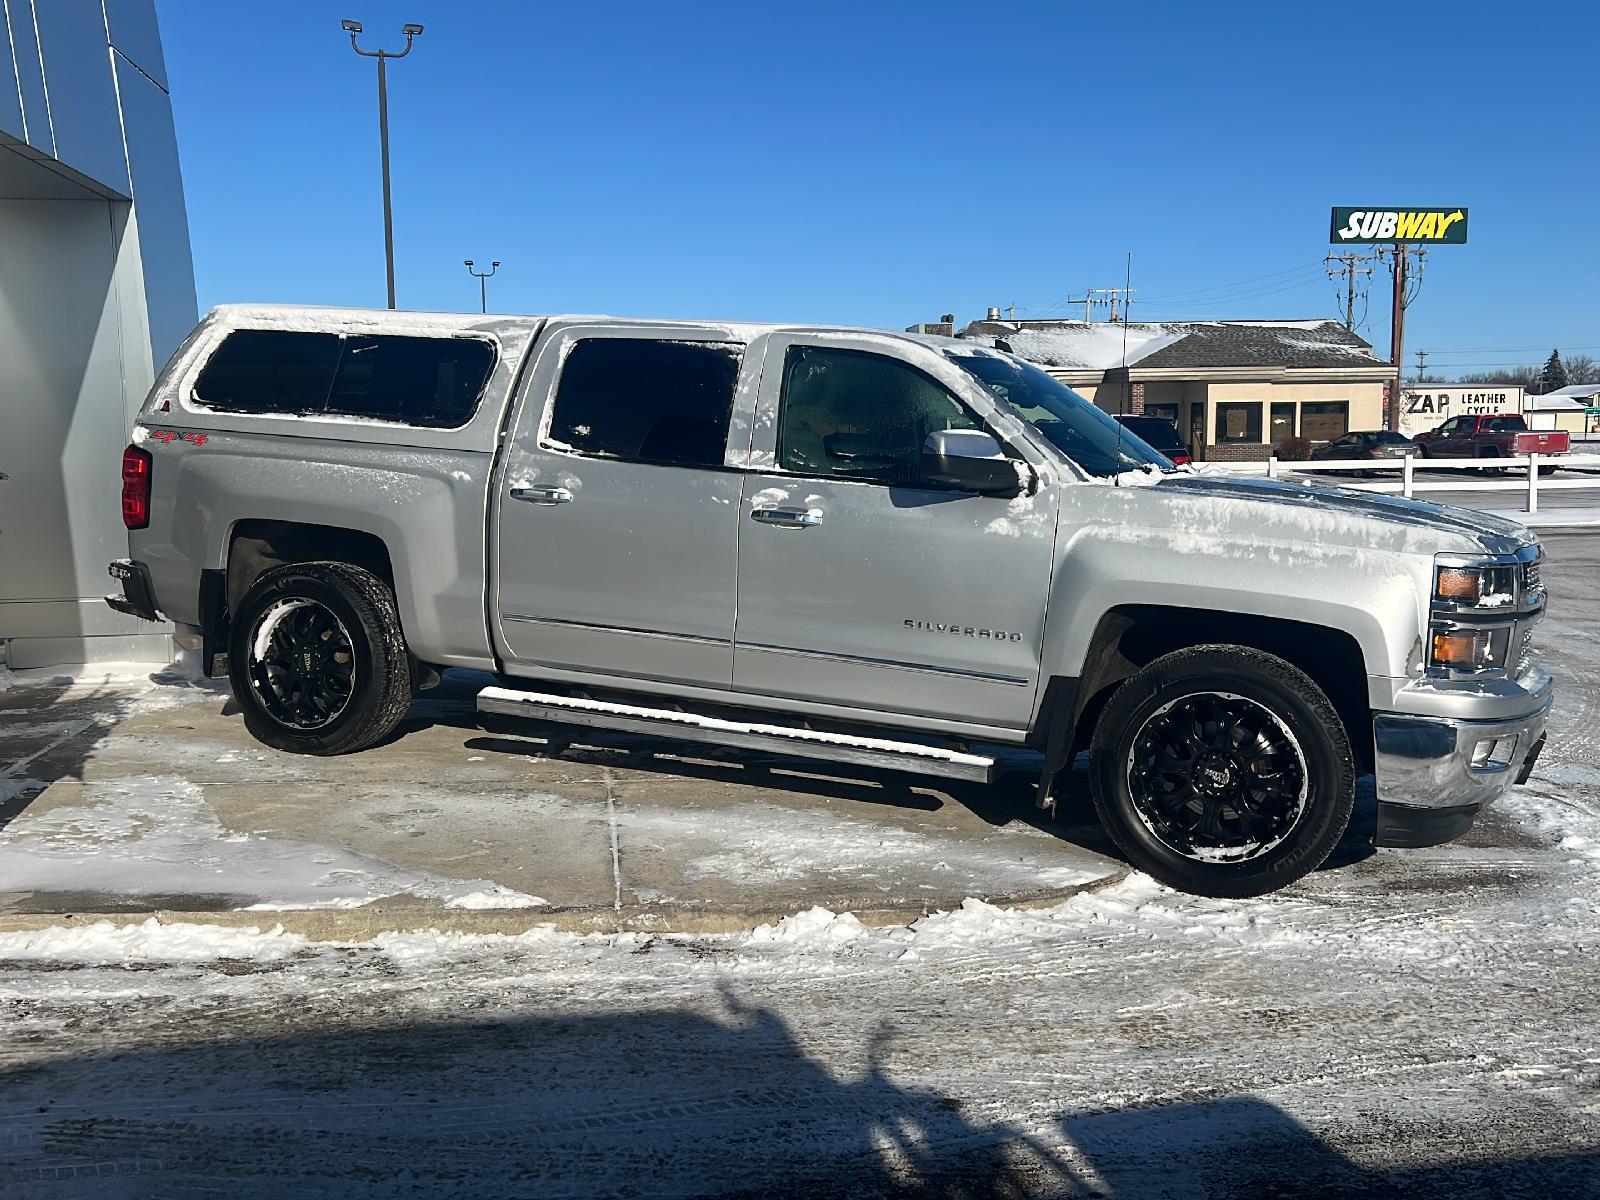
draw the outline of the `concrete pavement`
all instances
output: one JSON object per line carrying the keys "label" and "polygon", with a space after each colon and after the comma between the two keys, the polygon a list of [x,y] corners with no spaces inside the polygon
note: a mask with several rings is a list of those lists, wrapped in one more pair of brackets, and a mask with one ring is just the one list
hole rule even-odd
{"label": "concrete pavement", "polygon": [[564,929],[735,930],[819,905],[894,924],[974,896],[1007,903],[1046,903],[1124,872],[1093,825],[1064,829],[1045,823],[1030,803],[1036,760],[1021,755],[1008,779],[986,788],[586,732],[575,746],[559,726],[490,734],[479,727],[471,701],[487,677],[456,673],[415,703],[399,737],[363,754],[327,760],[277,753],[249,738],[224,687],[135,671],[109,683],[60,686],[35,680],[0,691],[0,929],[93,918],[96,914],[168,914],[221,923],[278,924],[314,936],[354,936],[403,927],[503,933],[548,923]]}

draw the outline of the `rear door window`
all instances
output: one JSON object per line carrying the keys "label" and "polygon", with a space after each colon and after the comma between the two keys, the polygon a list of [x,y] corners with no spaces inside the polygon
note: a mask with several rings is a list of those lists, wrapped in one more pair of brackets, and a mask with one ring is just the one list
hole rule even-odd
{"label": "rear door window", "polygon": [[196,403],[223,411],[265,414],[340,415],[433,428],[455,428],[468,422],[476,409],[496,360],[493,344],[477,338],[437,338],[240,329],[229,334],[204,367],[193,389]]}
{"label": "rear door window", "polygon": [[687,467],[710,468],[723,466],[742,347],[733,344],[625,338],[589,338],[576,341],[566,356],[556,393],[546,444],[582,455]]}

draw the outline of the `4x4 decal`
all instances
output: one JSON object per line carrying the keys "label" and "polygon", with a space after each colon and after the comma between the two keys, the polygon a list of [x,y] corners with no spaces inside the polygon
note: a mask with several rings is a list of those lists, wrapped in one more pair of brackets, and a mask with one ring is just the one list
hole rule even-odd
{"label": "4x4 decal", "polygon": [[178,441],[186,442],[198,447],[205,445],[208,439],[208,434],[193,432],[169,430],[156,430],[151,432],[149,436],[151,440],[168,444]]}

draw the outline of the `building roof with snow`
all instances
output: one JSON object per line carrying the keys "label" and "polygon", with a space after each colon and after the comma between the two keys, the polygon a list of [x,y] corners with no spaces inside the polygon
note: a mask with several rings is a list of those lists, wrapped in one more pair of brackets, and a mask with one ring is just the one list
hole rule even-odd
{"label": "building roof with snow", "polygon": [[1282,368],[1304,370],[1371,367],[1375,362],[1370,344],[1334,320],[1228,320],[1193,322],[1125,323],[1042,320],[1004,321],[981,320],[968,323],[960,337],[1003,339],[1018,356],[1062,371],[1101,372],[1122,367],[1154,369]]}
{"label": "building roof with snow", "polygon": [[1600,384],[1590,383],[1570,385],[1529,399],[1548,400],[1572,400],[1580,407],[1595,403],[1600,394]]}

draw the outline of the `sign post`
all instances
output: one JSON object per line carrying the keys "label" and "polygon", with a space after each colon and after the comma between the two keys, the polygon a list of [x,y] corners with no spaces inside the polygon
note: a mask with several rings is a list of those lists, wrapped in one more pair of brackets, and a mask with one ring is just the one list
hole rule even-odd
{"label": "sign post", "polygon": [[1408,256],[1426,252],[1412,249],[1416,245],[1467,243],[1468,216],[1466,207],[1430,207],[1365,208],[1350,206],[1332,207],[1329,243],[1337,245],[1392,244],[1393,304],[1391,339],[1391,359],[1395,372],[1387,407],[1387,428],[1397,431],[1401,425],[1403,382],[1404,314],[1410,301],[1406,294]]}

